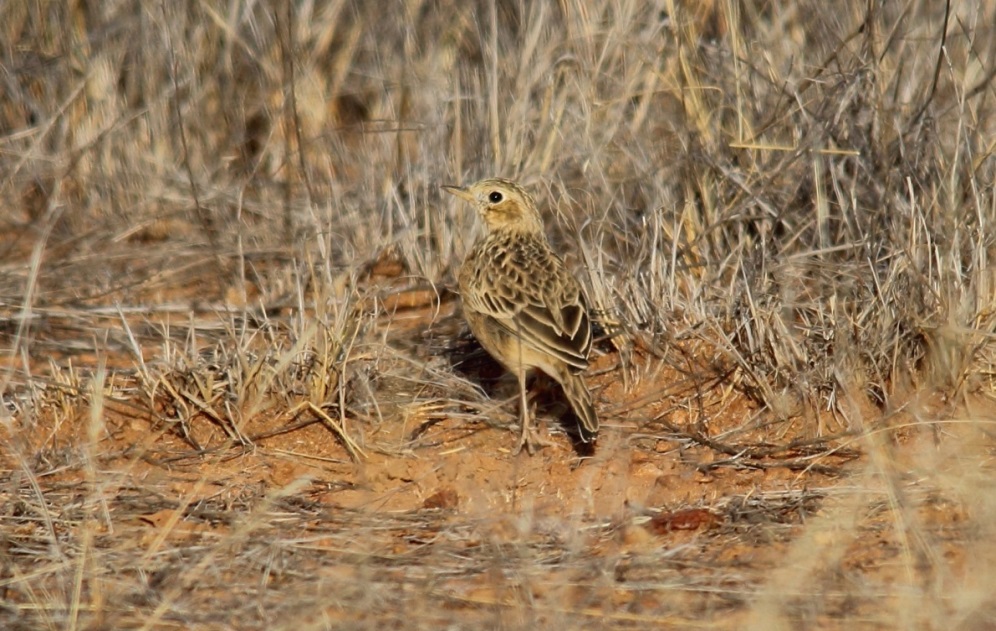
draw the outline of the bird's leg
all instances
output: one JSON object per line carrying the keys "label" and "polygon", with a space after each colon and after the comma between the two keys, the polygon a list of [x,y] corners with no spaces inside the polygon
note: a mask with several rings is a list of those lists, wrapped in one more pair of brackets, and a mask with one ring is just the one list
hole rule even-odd
{"label": "bird's leg", "polygon": [[521,434],[513,455],[519,455],[524,445],[531,456],[534,452],[534,448],[530,439],[530,425],[529,421],[530,411],[528,402],[526,386],[525,371],[520,367],[517,373],[520,395],[520,414]]}
{"label": "bird's leg", "polygon": [[513,455],[518,455],[524,447],[530,455],[534,454],[537,446],[553,446],[554,442],[540,438],[531,422],[531,417],[535,418],[536,402],[530,403],[526,383],[526,373],[525,369],[519,369],[518,374],[520,393],[520,410],[521,434]]}

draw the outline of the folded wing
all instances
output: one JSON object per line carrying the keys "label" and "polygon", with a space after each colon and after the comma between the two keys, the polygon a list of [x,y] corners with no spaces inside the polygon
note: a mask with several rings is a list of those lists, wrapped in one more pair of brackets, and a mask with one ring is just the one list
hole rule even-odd
{"label": "folded wing", "polygon": [[[464,296],[468,307],[493,319],[498,326],[519,337],[529,346],[547,353],[579,371],[588,366],[588,356],[591,346],[591,327],[583,294],[578,284],[565,268],[562,262],[549,251],[542,252],[530,251],[531,260],[529,265],[521,265],[514,255],[506,258],[500,272],[489,275],[488,282],[481,284],[482,289],[473,296]],[[531,275],[524,273],[525,268],[533,271]],[[543,261],[536,261],[537,256],[543,257]],[[542,269],[544,273],[538,274],[536,269]]]}

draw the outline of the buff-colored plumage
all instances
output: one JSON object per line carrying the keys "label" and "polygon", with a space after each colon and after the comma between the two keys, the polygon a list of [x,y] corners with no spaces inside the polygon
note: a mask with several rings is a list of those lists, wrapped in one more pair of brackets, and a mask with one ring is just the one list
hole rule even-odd
{"label": "buff-colored plumage", "polygon": [[580,421],[580,437],[587,442],[594,438],[598,430],[598,419],[582,373],[587,366],[592,341],[590,321],[583,292],[560,258],[552,251],[543,231],[542,219],[531,196],[512,181],[496,178],[483,180],[466,187],[444,186],[445,190],[471,203],[480,213],[487,227],[487,234],[478,241],[467,256],[459,273],[459,282],[465,316],[473,333],[484,348],[508,370],[517,376],[519,383],[522,432],[516,453],[524,446],[532,453],[537,441],[530,424],[525,379],[529,369],[539,369],[560,383],[567,399]]}

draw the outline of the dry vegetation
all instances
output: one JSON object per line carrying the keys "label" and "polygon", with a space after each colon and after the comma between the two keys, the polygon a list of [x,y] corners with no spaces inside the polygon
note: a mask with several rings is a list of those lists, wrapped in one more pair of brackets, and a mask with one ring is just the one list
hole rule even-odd
{"label": "dry vegetation", "polygon": [[[996,4],[989,2],[639,2],[627,0],[220,3],[21,1],[0,3],[0,627],[5,629],[640,628],[991,628],[996,622],[996,495],[993,488],[996,337],[996,159]],[[454,270],[480,227],[467,207],[442,196],[438,186],[490,175],[518,178],[541,200],[551,237],[586,284],[599,315],[601,339],[591,374],[604,431],[593,455],[576,451],[557,422],[563,406],[556,392],[541,393],[540,414],[559,446],[514,458],[514,388],[467,334],[454,290]]]}

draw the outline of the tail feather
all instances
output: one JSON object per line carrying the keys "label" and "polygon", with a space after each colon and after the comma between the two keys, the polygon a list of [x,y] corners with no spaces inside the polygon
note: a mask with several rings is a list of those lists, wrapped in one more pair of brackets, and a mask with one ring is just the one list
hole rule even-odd
{"label": "tail feather", "polygon": [[585,443],[593,441],[597,435],[599,427],[599,422],[594,406],[592,396],[581,376],[576,374],[568,374],[561,382],[565,395],[580,422],[579,426],[580,438]]}

